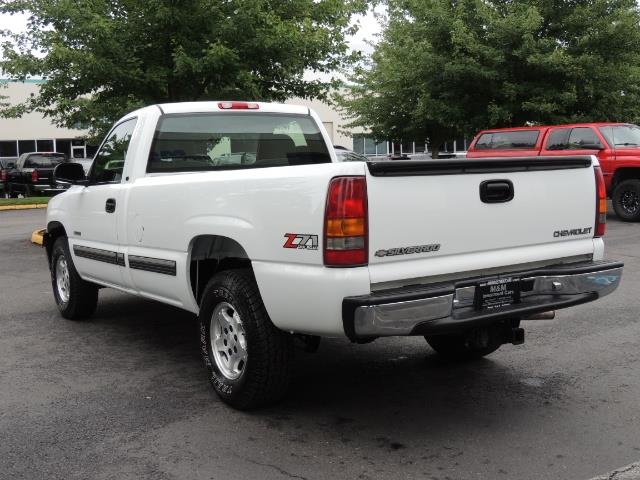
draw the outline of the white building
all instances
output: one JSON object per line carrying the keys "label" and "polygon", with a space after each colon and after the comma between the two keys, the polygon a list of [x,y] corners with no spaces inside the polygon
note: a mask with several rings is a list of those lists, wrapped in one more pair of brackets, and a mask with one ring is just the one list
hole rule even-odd
{"label": "white building", "polygon": [[[84,137],[87,131],[79,129],[70,129],[58,127],[40,113],[34,112],[17,119],[8,119],[0,118],[0,157],[16,157],[25,152],[42,151],[55,151],[65,153],[73,158],[92,157],[98,146],[86,144]],[[376,141],[362,129],[352,129],[349,133],[345,133],[347,123],[335,109],[326,103],[316,100],[308,100],[293,98],[286,103],[305,105],[316,111],[320,117],[331,138],[334,145],[344,147],[369,156],[385,156],[391,154],[421,154],[429,151],[427,142],[398,142]],[[23,102],[31,95],[37,95],[42,80],[28,80],[24,82],[11,82],[0,80],[0,97],[7,97],[0,101],[12,104]],[[454,152],[467,149],[467,142],[464,138],[444,144],[443,152]]]}
{"label": "white building", "polygon": [[[10,119],[0,118],[0,157],[16,157],[23,153],[37,151],[56,151],[65,153],[71,157],[78,158],[92,156],[95,152],[95,146],[87,146],[83,138],[86,133],[84,130],[78,130],[62,128],[53,125],[50,119],[46,118],[41,113],[33,112],[16,119]],[[29,80],[25,82],[8,82],[0,80],[0,98],[0,102],[12,104],[16,104],[28,99],[30,95],[37,95],[41,80]]]}

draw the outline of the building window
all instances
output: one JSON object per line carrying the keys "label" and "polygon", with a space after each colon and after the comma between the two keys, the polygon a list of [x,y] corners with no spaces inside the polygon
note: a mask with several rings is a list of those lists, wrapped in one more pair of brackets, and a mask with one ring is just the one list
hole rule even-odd
{"label": "building window", "polygon": [[71,140],[69,139],[56,139],[56,151],[60,153],[64,153],[67,157],[71,157]]}
{"label": "building window", "polygon": [[353,151],[360,154],[364,154],[364,136],[360,135],[356,135],[352,137],[353,143]]}
{"label": "building window", "polygon": [[86,156],[89,158],[93,158],[97,151],[98,147],[93,145],[87,145],[86,148]]}
{"label": "building window", "polygon": [[17,141],[0,141],[0,157],[18,157],[17,145]]}
{"label": "building window", "polygon": [[18,143],[18,150],[19,155],[21,155],[25,153],[34,152],[36,151],[36,144],[35,140],[20,140]]}
{"label": "building window", "polygon": [[414,153],[413,144],[414,146],[413,142],[402,141],[402,153],[405,154],[412,154]]}
{"label": "building window", "polygon": [[383,156],[387,154],[387,141],[377,141],[369,136],[359,134],[353,136],[353,150],[357,153],[369,156]]}
{"label": "building window", "polygon": [[53,152],[54,150],[54,144],[53,140],[37,140],[36,143],[36,147],[38,152]]}

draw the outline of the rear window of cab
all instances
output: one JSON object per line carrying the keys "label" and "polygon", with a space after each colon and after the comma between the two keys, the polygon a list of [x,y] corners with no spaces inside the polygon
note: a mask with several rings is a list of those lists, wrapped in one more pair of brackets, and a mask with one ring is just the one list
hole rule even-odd
{"label": "rear window of cab", "polygon": [[147,166],[147,173],[225,170],[331,163],[331,157],[319,128],[310,116],[290,114],[262,113],[239,113],[184,114],[164,115],[158,123]]}
{"label": "rear window of cab", "polygon": [[540,130],[521,130],[517,131],[511,131],[489,132],[481,135],[474,146],[475,150],[500,150],[523,149],[530,149],[535,148],[540,134]]}

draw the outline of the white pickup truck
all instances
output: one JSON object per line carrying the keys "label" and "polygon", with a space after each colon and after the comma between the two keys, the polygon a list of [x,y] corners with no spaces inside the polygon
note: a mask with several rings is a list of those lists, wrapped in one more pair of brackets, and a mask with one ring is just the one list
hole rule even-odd
{"label": "white pickup truck", "polygon": [[319,117],[307,107],[249,102],[200,102],[156,105],[133,112],[117,122],[99,149],[87,177],[79,164],[67,163],[56,168],[56,181],[72,185],[48,204],[45,240],[55,299],[64,318],[85,319],[96,310],[99,288],[110,287],[188,310],[199,316],[202,354],[214,388],[223,401],[237,408],[249,408],[279,399],[288,387],[294,340],[300,339],[311,349],[320,337],[345,337],[360,344],[385,336],[423,336],[439,354],[464,360],[488,355],[505,343],[523,343],[522,319],[549,318],[554,310],[592,301],[613,291],[621,281],[622,263],[603,261],[606,195],[597,157],[359,162],[338,162]]}

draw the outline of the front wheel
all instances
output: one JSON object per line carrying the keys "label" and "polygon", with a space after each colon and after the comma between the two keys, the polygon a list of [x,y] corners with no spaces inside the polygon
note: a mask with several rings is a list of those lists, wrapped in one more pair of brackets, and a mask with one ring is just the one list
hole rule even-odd
{"label": "front wheel", "polygon": [[292,337],[274,326],[266,311],[251,270],[238,269],[225,271],[215,275],[205,288],[199,316],[201,351],[214,390],[224,402],[237,409],[249,409],[277,401],[285,395],[291,375],[291,362],[293,350]]}
{"label": "front wheel", "polygon": [[640,221],[640,180],[636,179],[630,179],[620,182],[614,189],[612,197],[612,204],[615,212],[619,219],[623,221],[634,222]]}
{"label": "front wheel", "polygon": [[73,263],[69,249],[67,237],[59,237],[55,242],[52,249],[50,265],[52,284],[55,301],[63,317],[72,320],[84,319],[92,315],[97,307],[98,297],[98,287],[91,283],[84,281],[79,275]]}

